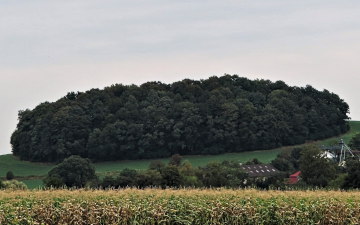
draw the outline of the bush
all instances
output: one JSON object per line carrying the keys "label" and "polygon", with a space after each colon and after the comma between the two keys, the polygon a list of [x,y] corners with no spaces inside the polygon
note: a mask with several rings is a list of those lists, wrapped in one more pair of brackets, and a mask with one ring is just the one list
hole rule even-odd
{"label": "bush", "polygon": [[43,180],[45,186],[53,188],[59,188],[65,186],[63,179],[57,176],[49,176],[45,178],[44,181]]}
{"label": "bush", "polygon": [[162,186],[165,187],[178,187],[180,186],[182,182],[182,178],[179,171],[178,167],[177,167],[173,165],[169,165],[164,168],[163,168],[161,172],[162,180]]}
{"label": "bush", "polygon": [[15,176],[14,175],[12,171],[8,171],[6,174],[6,179],[9,180],[13,180]]}
{"label": "bush", "polygon": [[345,189],[356,189],[360,188],[360,161],[356,160],[347,160],[346,165],[346,171],[348,175],[345,177],[344,182],[342,186]]}
{"label": "bush", "polygon": [[330,181],[328,185],[329,188],[334,189],[340,189],[344,187],[345,179],[347,178],[347,174],[343,173],[345,174],[339,174],[335,179]]}
{"label": "bush", "polygon": [[182,158],[183,157],[178,154],[176,154],[172,156],[169,162],[169,165],[176,166],[180,166],[181,164]]}
{"label": "bush", "polygon": [[7,180],[2,182],[3,186],[4,189],[17,190],[26,190],[27,188],[26,184],[23,183],[23,182],[15,180]]}
{"label": "bush", "polygon": [[156,161],[152,161],[149,166],[150,171],[151,170],[155,170],[160,172],[163,167],[164,169],[165,165],[162,161],[158,160],[154,160]]}
{"label": "bush", "polygon": [[50,171],[49,170],[48,177],[43,181],[47,187],[58,187],[62,186],[73,187],[83,187],[90,181],[96,178],[95,170],[90,161],[90,160],[82,158],[79,156],[71,156],[58,165]]}
{"label": "bush", "polygon": [[105,176],[102,181],[100,185],[101,185],[101,187],[105,188],[109,188],[113,187],[117,188],[116,183],[116,181],[114,177],[107,175],[109,176]]}

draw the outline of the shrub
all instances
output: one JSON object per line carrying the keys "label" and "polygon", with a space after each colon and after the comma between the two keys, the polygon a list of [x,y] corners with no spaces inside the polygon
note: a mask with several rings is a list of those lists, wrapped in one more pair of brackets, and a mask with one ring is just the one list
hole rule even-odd
{"label": "shrub", "polygon": [[50,171],[49,170],[48,176],[44,181],[45,185],[49,187],[51,186],[54,187],[64,186],[71,187],[85,187],[86,183],[96,178],[95,170],[90,161],[90,160],[82,158],[79,156],[71,156],[58,165]]}
{"label": "shrub", "polygon": [[3,187],[4,189],[17,190],[26,190],[27,188],[26,184],[20,181],[16,180],[9,180],[1,182],[3,183]]}
{"label": "shrub", "polygon": [[8,171],[6,174],[6,179],[9,180],[13,180],[15,176],[14,175],[12,171]]}

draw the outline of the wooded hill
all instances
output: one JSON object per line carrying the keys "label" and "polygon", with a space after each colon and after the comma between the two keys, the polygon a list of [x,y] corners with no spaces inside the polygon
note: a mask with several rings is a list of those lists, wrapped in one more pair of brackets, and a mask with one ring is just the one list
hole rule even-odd
{"label": "wooded hill", "polygon": [[285,145],[301,144],[309,140],[315,140],[338,135],[347,131],[350,127],[346,121],[349,107],[339,96],[326,90],[319,91],[310,86],[302,87],[290,87],[282,81],[272,82],[268,80],[252,80],[234,75],[226,75],[198,81],[188,79],[170,84],[150,82],[138,86],[134,85],[127,86],[119,84],[113,85],[102,90],[93,89],[86,92],[70,93],[53,103],[46,102],[39,105],[34,109],[19,111],[19,122],[11,140],[13,154],[24,160],[48,162],[58,162],[71,155],[78,155],[97,161],[167,157],[177,153],[182,155],[201,154],[216,154],[228,152],[237,152],[260,149],[269,149]]}

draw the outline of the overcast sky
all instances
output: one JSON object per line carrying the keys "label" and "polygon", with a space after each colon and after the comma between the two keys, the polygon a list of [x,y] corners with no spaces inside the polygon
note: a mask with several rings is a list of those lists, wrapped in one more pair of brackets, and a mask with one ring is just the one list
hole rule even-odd
{"label": "overcast sky", "polygon": [[93,88],[102,88],[115,83],[138,84],[148,81],[172,82],[186,78],[199,79],[208,77],[212,75],[235,74],[253,79],[260,78],[274,80],[283,80],[290,85],[303,86],[309,84],[318,89],[327,89],[336,93],[350,105],[351,117],[360,121],[360,103],[357,99],[360,81],[360,0],[184,0],[179,1],[169,0],[12,0],[0,2],[0,154],[11,153],[10,137],[16,126],[18,110],[34,107],[41,102],[54,101],[71,91],[83,91]]}

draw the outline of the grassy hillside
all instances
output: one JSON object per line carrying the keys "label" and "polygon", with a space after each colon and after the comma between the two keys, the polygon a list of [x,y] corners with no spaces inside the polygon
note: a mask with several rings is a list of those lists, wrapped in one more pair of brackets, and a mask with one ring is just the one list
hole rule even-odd
{"label": "grassy hillside", "polygon": [[[22,177],[27,176],[41,176],[46,175],[49,170],[55,166],[55,164],[34,163],[25,161],[21,161],[12,155],[8,154],[9,155],[0,155],[0,170],[1,172],[0,177],[5,177],[7,171],[13,171],[14,175]],[[270,162],[282,149],[275,149],[273,150],[259,151],[236,153],[232,153],[217,155],[195,156],[185,156],[184,159],[189,161],[195,166],[201,166],[206,164],[211,161],[237,160],[238,161],[244,162],[254,158],[258,158],[261,162]],[[138,169],[147,169],[151,161],[154,161],[154,158],[149,160],[132,160],[124,161],[106,162],[96,163],[95,166],[97,173],[103,173],[121,170],[125,168]],[[170,159],[166,158],[164,159],[158,159],[166,163]]]}
{"label": "grassy hillside", "polygon": [[45,174],[54,166],[53,164],[35,163],[25,161],[21,161],[17,158],[10,154],[6,155],[1,155],[0,158],[0,177],[5,177],[7,172],[8,171],[12,171],[15,175],[16,176],[40,176]]}
{"label": "grassy hillside", "polygon": [[[192,165],[197,166],[201,166],[205,165],[209,162],[213,161],[236,160],[236,161],[245,162],[254,158],[258,158],[261,162],[269,162],[275,158],[277,154],[282,150],[280,149],[275,149],[273,150],[261,151],[257,151],[237,153],[231,153],[218,155],[192,156],[185,156],[183,160],[188,160]],[[151,161],[155,161],[152,159],[150,160],[140,160],[128,161],[108,162],[96,163],[95,165],[97,173],[104,173],[113,171],[117,171],[121,170],[125,168],[138,169],[147,169]],[[167,158],[165,159],[158,159],[166,163],[170,160]]]}
{"label": "grassy hillside", "polygon": [[[15,157],[9,154],[9,155],[0,155],[0,177],[4,177],[7,171],[13,171],[16,176],[20,176],[23,181],[31,187],[38,187],[41,183],[40,177],[46,175],[49,170],[55,166],[54,164],[34,163],[23,161],[21,161]],[[234,160],[244,162],[256,158],[263,162],[267,163],[274,159],[281,151],[285,150],[290,147],[276,148],[278,149],[256,151],[236,153],[232,153],[217,155],[193,156],[185,156],[184,159],[190,161],[195,166],[202,166],[211,161],[215,161]],[[138,169],[147,169],[152,160],[131,160],[127,161],[120,161],[96,163],[95,166],[98,175],[102,176],[107,173],[121,170],[125,168]],[[351,128],[350,131],[343,135],[319,141],[313,143],[320,145],[329,145],[338,143],[339,139],[343,138],[347,144],[352,136],[358,132],[360,132],[360,121],[350,121]],[[170,159],[160,159],[161,161],[166,162]]]}
{"label": "grassy hillside", "polygon": [[356,133],[360,133],[360,121],[350,121],[350,131],[345,134],[340,136],[341,137],[336,137],[327,139],[320,141],[319,142],[324,145],[331,145],[336,144],[338,143],[340,138],[341,138],[348,144],[351,139]]}

